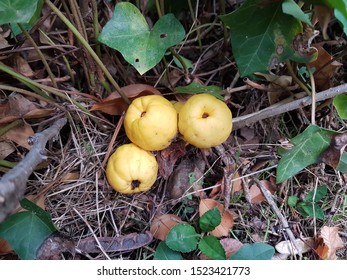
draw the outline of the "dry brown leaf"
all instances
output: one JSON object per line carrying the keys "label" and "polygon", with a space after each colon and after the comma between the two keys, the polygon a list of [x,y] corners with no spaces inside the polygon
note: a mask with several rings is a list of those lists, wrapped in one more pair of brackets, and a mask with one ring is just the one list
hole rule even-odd
{"label": "dry brown leaf", "polygon": [[331,141],[329,146],[322,154],[320,158],[320,162],[327,164],[335,169],[337,168],[340,160],[341,155],[347,145],[347,133],[342,133],[344,134],[337,134],[333,136],[332,135]]}
{"label": "dry brown leaf", "polygon": [[29,78],[34,76],[34,72],[31,68],[27,60],[23,58],[23,57],[19,55],[15,55],[13,58],[13,67],[16,72],[18,72],[24,76]]}
{"label": "dry brown leaf", "polygon": [[296,255],[301,254],[308,252],[313,249],[314,243],[314,239],[310,237],[309,238],[299,239],[295,239],[295,244],[291,244],[293,243],[289,240],[287,240],[277,243],[279,244],[276,244],[275,248],[280,254],[287,255],[292,255],[292,253]]}
{"label": "dry brown leaf", "polygon": [[[110,115],[120,115],[128,109],[128,105],[121,97],[118,92],[112,92],[108,97],[95,104],[91,107],[90,111],[100,111],[106,113]],[[124,94],[131,100],[138,97],[146,95],[156,94],[157,95],[162,95],[157,89],[152,86],[144,84],[132,84],[121,88]]]}
{"label": "dry brown leaf", "polygon": [[220,225],[217,226],[214,230],[210,232],[210,234],[216,237],[228,236],[229,232],[229,230],[233,227],[234,223],[233,215],[230,211],[229,209],[224,209],[224,206],[220,203],[212,199],[203,199],[200,201],[199,208],[199,213],[200,217],[207,211],[216,207],[217,207],[220,212],[222,218],[221,221]]}
{"label": "dry brown leaf", "polygon": [[314,5],[314,11],[313,20],[314,25],[315,25],[317,21],[322,31],[322,33],[324,40],[329,40],[329,36],[327,34],[327,29],[330,21],[333,14],[333,9],[330,8],[326,6],[318,5]]}
{"label": "dry brown leaf", "polygon": [[150,231],[154,237],[158,239],[163,241],[165,240],[167,235],[173,226],[174,226],[182,222],[181,218],[179,216],[172,214],[164,214],[162,215],[154,218],[152,222],[150,227]]}
{"label": "dry brown leaf", "polygon": [[226,254],[226,257],[227,259],[233,254],[240,249],[243,245],[243,243],[236,239],[230,238],[222,238],[220,241],[220,242],[224,249]]}
{"label": "dry brown leaf", "polygon": [[337,227],[332,227],[324,226],[321,230],[319,237],[320,238],[322,239],[323,243],[319,244],[317,248],[316,247],[316,251],[320,258],[326,260],[335,260],[337,259],[336,252],[338,249],[344,248],[344,243],[338,234],[339,228]]}
{"label": "dry brown leaf", "polygon": [[[319,71],[314,73],[315,84],[318,91],[322,91],[330,88],[332,85],[331,79],[335,73],[337,69],[341,67],[342,65],[341,63],[336,61],[332,61],[333,58],[324,48],[317,44],[314,44],[316,45],[312,45],[318,50],[318,56],[316,60],[310,63],[309,62],[309,67]],[[320,68],[323,67],[324,65],[324,68]]]}
{"label": "dry brown leaf", "polygon": [[3,255],[8,254],[12,252],[13,252],[13,250],[8,242],[5,240],[0,239],[0,255]]}
{"label": "dry brown leaf", "polygon": [[34,131],[33,130],[29,124],[24,124],[23,126],[19,126],[9,130],[5,134],[0,137],[0,140],[8,140],[12,141],[25,148],[29,150],[31,149],[31,145],[28,144],[28,139],[29,137],[34,135]]}
{"label": "dry brown leaf", "polygon": [[4,159],[13,152],[15,151],[15,149],[12,145],[8,143],[3,141],[4,142],[0,142],[0,160]]}
{"label": "dry brown leaf", "polygon": [[[251,203],[256,204],[258,204],[266,200],[262,193],[260,189],[257,184],[253,184],[249,189],[249,193],[251,201]],[[272,193],[274,193],[276,190],[276,185],[272,182],[268,180],[261,180],[260,182]]]}

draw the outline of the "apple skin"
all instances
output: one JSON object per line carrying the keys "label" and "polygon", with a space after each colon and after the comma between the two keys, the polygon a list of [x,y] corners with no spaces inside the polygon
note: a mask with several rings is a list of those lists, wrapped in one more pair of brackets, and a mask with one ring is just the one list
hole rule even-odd
{"label": "apple skin", "polygon": [[177,122],[177,113],[172,103],[165,98],[159,95],[149,95],[136,98],[130,105],[126,113],[124,121],[124,126],[126,134],[130,140],[132,142],[147,151],[156,151],[164,149],[170,145],[172,141],[176,136],[178,131]]}
{"label": "apple skin", "polygon": [[224,102],[209,94],[196,94],[191,97],[182,107],[179,113],[178,128],[185,141],[199,148],[210,148],[221,144],[227,140],[232,130],[232,114],[229,108]]}

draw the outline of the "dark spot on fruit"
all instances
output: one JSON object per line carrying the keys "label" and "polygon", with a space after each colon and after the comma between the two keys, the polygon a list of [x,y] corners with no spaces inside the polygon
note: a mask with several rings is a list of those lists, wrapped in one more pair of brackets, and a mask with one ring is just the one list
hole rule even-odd
{"label": "dark spot on fruit", "polygon": [[202,114],[202,118],[206,118],[209,117],[209,114],[205,112]]}
{"label": "dark spot on fruit", "polygon": [[145,116],[146,112],[145,110],[144,112],[142,112],[140,116],[142,117]]}
{"label": "dark spot on fruit", "polygon": [[134,180],[131,182],[131,186],[133,190],[139,188],[139,187],[141,183],[139,180]]}

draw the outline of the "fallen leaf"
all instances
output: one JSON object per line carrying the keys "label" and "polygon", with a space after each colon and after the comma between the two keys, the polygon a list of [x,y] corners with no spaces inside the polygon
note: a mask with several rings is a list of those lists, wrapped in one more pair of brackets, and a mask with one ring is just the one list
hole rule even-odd
{"label": "fallen leaf", "polygon": [[3,255],[8,254],[12,252],[13,252],[13,250],[8,242],[5,240],[0,239],[0,255]]}
{"label": "fallen leaf", "polygon": [[66,174],[62,177],[61,181],[62,179],[63,183],[65,181],[75,181],[79,179],[80,177],[80,173],[78,172],[70,172]]}
{"label": "fallen leaf", "polygon": [[286,255],[294,255],[303,254],[310,251],[314,246],[314,239],[310,237],[302,239],[295,239],[295,243],[294,244],[289,240],[282,241],[275,245],[275,249],[281,254]]}
{"label": "fallen leaf", "polygon": [[183,197],[186,193],[192,193],[197,196],[200,197],[205,195],[205,193],[201,191],[202,179],[204,173],[205,165],[205,161],[201,158],[186,158],[181,161],[175,169],[169,178],[167,186],[168,191],[170,199],[179,199]]}
{"label": "fallen leaf", "polygon": [[216,207],[217,207],[220,212],[221,216],[221,223],[214,230],[210,232],[210,234],[216,237],[228,236],[229,234],[230,229],[233,227],[234,223],[233,214],[231,213],[229,209],[224,209],[224,206],[220,203],[212,199],[203,199],[200,201],[199,208],[199,213],[200,217],[207,211]]}
{"label": "fallen leaf", "polygon": [[29,124],[24,124],[24,125],[13,128],[8,131],[0,137],[0,140],[7,140],[12,141],[25,148],[29,150],[31,149],[31,145],[28,144],[28,139],[29,137],[34,135],[34,131],[33,130]]}
{"label": "fallen leaf", "polygon": [[[342,65],[340,62],[332,60],[333,58],[324,48],[317,44],[313,45],[318,51],[318,55],[317,59],[312,62],[309,63],[309,67],[315,69],[314,76],[315,83],[317,91],[321,91],[329,89],[332,85],[331,79],[335,73],[337,69],[341,67]],[[318,72],[316,71],[319,70]]]}
{"label": "fallen leaf", "polygon": [[150,231],[154,237],[158,239],[163,241],[165,240],[167,235],[173,226],[174,226],[182,222],[181,218],[179,216],[172,214],[164,214],[158,217],[154,217],[150,227]]}
{"label": "fallen leaf", "polygon": [[226,258],[228,259],[229,257],[243,246],[243,243],[236,239],[230,238],[222,238],[220,241],[220,242],[224,249],[226,254]]}
{"label": "fallen leaf", "polygon": [[14,55],[12,59],[13,59],[13,67],[15,71],[23,75],[24,76],[29,78],[34,76],[34,72],[31,68],[28,62],[28,61],[18,54],[19,55]]}
{"label": "fallen leaf", "polygon": [[312,21],[314,25],[318,22],[319,25],[322,31],[323,39],[325,40],[329,40],[329,37],[327,33],[327,29],[329,25],[331,18],[333,14],[333,9],[332,9],[329,7],[321,5],[314,5],[314,12]]}
{"label": "fallen leaf", "polygon": [[122,235],[117,237],[99,237],[97,242],[94,237],[88,237],[82,240],[78,243],[77,248],[82,251],[88,253],[100,253],[101,251],[99,245],[101,245],[105,252],[118,252],[131,251],[149,244],[153,240],[153,236],[148,230],[144,233],[131,233],[126,235]]}
{"label": "fallen leaf", "polygon": [[[110,115],[120,115],[128,109],[128,105],[121,97],[118,92],[112,92],[108,97],[95,104],[91,107],[90,111],[100,111],[106,113]],[[161,94],[157,89],[152,86],[144,84],[132,84],[121,88],[122,92],[131,100],[141,96],[154,94],[161,95]]]}
{"label": "fallen leaf", "polygon": [[327,164],[333,168],[336,169],[340,161],[340,158],[342,153],[347,145],[347,133],[342,133],[344,134],[337,134],[332,136],[330,144],[328,148],[321,154],[320,158],[320,162]]}
{"label": "fallen leaf", "polygon": [[316,252],[322,260],[335,260],[337,259],[336,252],[338,249],[344,248],[344,243],[338,234],[339,228],[337,227],[332,227],[324,226],[321,230],[319,237],[320,238],[321,238],[323,242],[318,245],[316,249]]}
{"label": "fallen leaf", "polygon": [[[251,203],[255,204],[259,204],[264,201],[265,201],[265,198],[262,193],[260,189],[257,184],[253,184],[249,189],[249,193],[251,201]],[[268,180],[261,180],[260,182],[264,185],[266,189],[267,189],[272,193],[274,193],[276,190],[276,185],[272,182]]]}
{"label": "fallen leaf", "polygon": [[165,149],[158,152],[156,156],[159,168],[159,175],[163,177],[163,179],[167,180],[172,173],[175,165],[178,159],[182,158],[186,153],[186,142],[182,140],[178,140],[171,143],[171,145]]}
{"label": "fallen leaf", "polygon": [[40,260],[54,260],[61,259],[61,254],[64,253],[70,253],[73,257],[75,254],[75,244],[73,240],[71,238],[56,231],[47,237],[39,248],[37,252],[37,259]]}
{"label": "fallen leaf", "polygon": [[12,145],[8,143],[3,141],[4,142],[0,142],[0,160],[4,159],[13,152],[15,151],[15,149]]}

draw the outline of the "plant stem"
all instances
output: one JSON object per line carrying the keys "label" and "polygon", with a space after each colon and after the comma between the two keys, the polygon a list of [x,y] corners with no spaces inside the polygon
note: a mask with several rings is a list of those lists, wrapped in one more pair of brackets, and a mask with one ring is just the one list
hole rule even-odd
{"label": "plant stem", "polygon": [[307,87],[296,75],[292,67],[291,63],[287,60],[285,62],[287,66],[289,72],[293,79],[307,94],[307,95],[311,95],[311,92]]}
{"label": "plant stem", "polygon": [[45,0],[45,2],[49,7],[67,26],[93,58],[97,64],[102,70],[110,82],[114,87],[126,103],[130,104],[131,103],[129,99],[124,93],[119,86],[105,66],[98,56],[83,37],[73,25],[55,5],[49,0]]}
{"label": "plant stem", "polygon": [[53,87],[57,88],[57,84],[55,80],[55,77],[45,57],[42,52],[38,47],[34,40],[33,39],[30,35],[25,28],[23,28],[22,24],[18,23],[18,25],[22,32],[30,42],[35,50],[39,56],[52,82]]}
{"label": "plant stem", "polygon": [[307,63],[306,66],[308,70],[310,78],[311,88],[312,103],[311,106],[311,124],[315,125],[315,121],[316,103],[316,95],[315,82],[314,77],[312,71]]}

